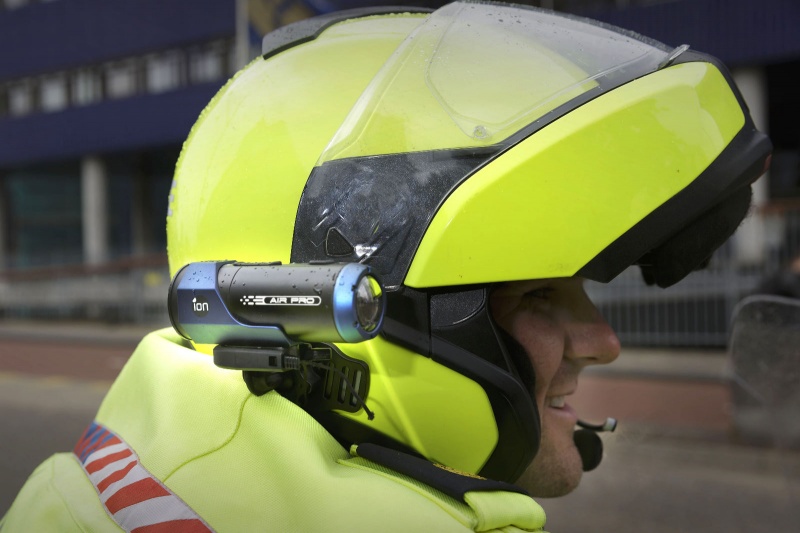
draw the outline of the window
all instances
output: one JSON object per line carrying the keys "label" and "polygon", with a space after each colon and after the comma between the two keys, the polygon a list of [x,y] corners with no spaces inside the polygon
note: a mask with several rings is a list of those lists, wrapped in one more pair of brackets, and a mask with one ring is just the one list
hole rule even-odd
{"label": "window", "polygon": [[106,65],[105,70],[106,93],[108,97],[112,99],[129,97],[137,94],[138,84],[138,66],[136,60],[127,60]]}
{"label": "window", "polygon": [[8,113],[8,91],[6,85],[0,85],[0,117],[5,117]]}
{"label": "window", "polygon": [[63,73],[58,74],[42,78],[39,85],[39,94],[41,110],[47,112],[53,112],[61,110],[67,107],[68,103],[68,89],[66,77]]}
{"label": "window", "polygon": [[30,2],[27,0],[1,0],[4,7],[10,10],[18,8],[24,6]]}
{"label": "window", "polygon": [[151,93],[158,93],[176,89],[181,85],[182,57],[180,52],[174,51],[167,53],[149,56],[146,60],[146,83],[147,91]]}
{"label": "window", "polygon": [[[107,100],[123,99],[144,93],[156,94],[178,89],[188,84],[208,83],[223,80],[232,74],[229,69],[235,68],[233,40],[220,39],[184,48],[174,49],[142,56],[116,60],[100,65],[86,65],[68,71],[45,73],[32,78],[18,79],[0,83],[0,118],[24,116],[36,112],[55,112],[70,108],[91,105]],[[0,8],[10,6],[10,2],[21,0],[0,0]],[[25,4],[43,1],[47,0],[27,0]]]}
{"label": "window", "polygon": [[33,83],[29,80],[22,80],[17,82],[10,84],[8,88],[8,102],[9,114],[13,116],[20,116],[25,115],[33,111],[34,107]]}
{"label": "window", "polygon": [[73,105],[79,106],[86,105],[98,102],[102,99],[102,79],[101,72],[96,69],[84,69],[76,72],[72,75],[71,84],[71,93]]}
{"label": "window", "polygon": [[189,56],[189,78],[191,83],[202,83],[222,79],[225,75],[225,42],[216,42],[190,51]]}

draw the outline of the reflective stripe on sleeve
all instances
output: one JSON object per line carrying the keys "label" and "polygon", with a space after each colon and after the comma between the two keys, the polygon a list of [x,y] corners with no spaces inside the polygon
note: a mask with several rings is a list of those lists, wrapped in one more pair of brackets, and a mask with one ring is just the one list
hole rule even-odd
{"label": "reflective stripe on sleeve", "polygon": [[189,506],[142,466],[134,450],[119,437],[100,424],[92,423],[86,430],[73,451],[96,490],[100,499],[109,515],[124,531],[134,533],[156,533],[162,531],[182,533],[209,532],[213,531]]}

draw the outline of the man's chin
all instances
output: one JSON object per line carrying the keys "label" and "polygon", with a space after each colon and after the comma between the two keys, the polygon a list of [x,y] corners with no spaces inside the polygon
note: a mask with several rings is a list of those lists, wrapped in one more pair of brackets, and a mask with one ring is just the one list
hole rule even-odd
{"label": "man's chin", "polygon": [[554,450],[543,442],[543,446],[531,464],[517,481],[517,485],[525,489],[532,497],[551,498],[565,496],[577,488],[581,480],[583,472],[581,459],[576,448],[572,445],[558,450]]}

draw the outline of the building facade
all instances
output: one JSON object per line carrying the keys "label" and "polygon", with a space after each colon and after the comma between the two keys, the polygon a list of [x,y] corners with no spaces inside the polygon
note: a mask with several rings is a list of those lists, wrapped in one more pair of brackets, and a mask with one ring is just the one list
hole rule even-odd
{"label": "building facade", "polygon": [[0,95],[0,211],[3,223],[0,233],[0,266],[9,269],[76,263],[100,264],[119,258],[164,251],[163,223],[171,174],[183,139],[204,106],[234,70],[235,4],[225,1],[205,2],[144,0],[113,2],[98,0],[61,0],[46,2],[4,0],[6,9],[0,13]]}
{"label": "building facade", "polygon": [[[166,285],[165,220],[169,187],[181,145],[203,107],[237,69],[256,54],[261,36],[274,27],[315,14],[377,4],[363,0],[21,0],[0,0],[0,291],[0,314],[38,314],[44,308],[72,314],[52,299],[66,285],[72,285],[71,299],[85,293],[80,280],[101,275],[128,275],[132,293],[141,294],[140,283],[151,284],[155,295]],[[725,264],[760,265],[760,270],[775,268],[800,250],[800,229],[793,214],[800,205],[800,105],[793,83],[800,66],[800,2],[789,0],[537,0],[518,2],[586,16],[636,31],[676,47],[683,44],[718,57],[731,68],[758,127],[771,135],[775,148],[770,176],[759,181],[755,195],[760,213],[779,215],[750,217],[726,252]],[[387,4],[437,8],[445,1],[394,1]],[[162,296],[151,304],[157,320],[163,320]],[[31,303],[31,293],[42,294],[39,303]]]}

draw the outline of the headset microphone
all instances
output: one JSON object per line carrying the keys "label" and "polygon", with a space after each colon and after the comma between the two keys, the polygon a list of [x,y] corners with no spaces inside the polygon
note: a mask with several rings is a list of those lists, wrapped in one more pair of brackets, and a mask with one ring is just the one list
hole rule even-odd
{"label": "headset microphone", "polygon": [[607,418],[603,424],[593,424],[578,420],[576,424],[582,428],[574,432],[573,439],[582,461],[583,471],[587,472],[593,470],[600,464],[603,454],[603,444],[597,433],[607,431],[613,432],[616,428],[618,422],[613,418]]}
{"label": "headset microphone", "polygon": [[577,425],[584,429],[591,430],[595,432],[606,432],[604,431],[612,432],[616,429],[617,423],[617,419],[608,417],[603,424],[593,424],[580,420],[577,421]]}

